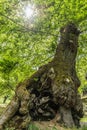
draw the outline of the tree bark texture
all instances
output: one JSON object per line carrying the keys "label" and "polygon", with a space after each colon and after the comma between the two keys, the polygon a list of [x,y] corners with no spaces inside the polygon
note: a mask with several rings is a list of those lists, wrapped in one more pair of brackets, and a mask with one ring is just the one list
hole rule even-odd
{"label": "tree bark texture", "polygon": [[78,93],[78,89],[80,85],[80,82],[77,76],[75,67],[76,63],[76,59],[78,44],[78,37],[80,33],[75,24],[71,22],[72,23],[69,23],[65,26],[60,29],[60,40],[56,50],[56,52],[52,61],[47,64],[40,67],[38,71],[32,75],[29,79],[27,79],[21,83],[20,82],[16,88],[14,97],[8,105],[6,109],[3,113],[0,118],[0,128],[3,129],[5,125],[9,123],[9,127],[13,127],[14,125],[15,130],[23,130],[27,128],[31,120],[32,121],[46,121],[54,119],[57,115],[56,122],[58,123],[68,127],[80,126],[80,118],[83,117],[83,107],[81,99],[79,94]]}

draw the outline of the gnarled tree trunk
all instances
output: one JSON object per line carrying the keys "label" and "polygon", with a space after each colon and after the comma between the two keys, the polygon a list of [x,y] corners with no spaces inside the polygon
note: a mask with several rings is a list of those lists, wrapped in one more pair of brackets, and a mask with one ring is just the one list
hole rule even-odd
{"label": "gnarled tree trunk", "polygon": [[81,117],[83,116],[83,106],[81,101],[80,96],[78,93],[78,87],[80,86],[80,82],[77,76],[75,68],[76,63],[76,59],[78,44],[78,37],[80,32],[78,30],[74,23],[68,23],[67,25],[60,29],[61,36],[60,37],[60,41],[57,47],[55,56],[54,57],[52,61],[45,65],[39,68],[39,70],[35,73],[28,79],[21,83],[17,86],[15,91],[15,95],[10,103],[7,107],[3,114],[1,115],[0,120],[0,124],[1,130],[9,120],[10,127],[14,126],[16,130],[20,130],[25,129],[28,125],[30,121],[37,120],[45,121],[54,119],[57,116],[56,120],[57,122],[66,126],[69,127],[79,126],[80,124],[79,122]]}

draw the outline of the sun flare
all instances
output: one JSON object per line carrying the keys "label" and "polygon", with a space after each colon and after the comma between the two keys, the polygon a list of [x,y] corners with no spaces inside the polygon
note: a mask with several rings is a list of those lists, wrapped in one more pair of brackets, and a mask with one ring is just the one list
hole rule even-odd
{"label": "sun flare", "polygon": [[25,16],[28,18],[32,17],[34,14],[34,10],[31,6],[27,6],[25,9]]}
{"label": "sun flare", "polygon": [[25,5],[24,11],[25,17],[28,18],[35,18],[33,17],[37,16],[38,12],[35,6],[30,4],[26,6]]}

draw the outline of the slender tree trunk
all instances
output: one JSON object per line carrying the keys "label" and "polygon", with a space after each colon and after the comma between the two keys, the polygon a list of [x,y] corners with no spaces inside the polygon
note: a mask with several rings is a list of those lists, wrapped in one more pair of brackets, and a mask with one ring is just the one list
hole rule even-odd
{"label": "slender tree trunk", "polygon": [[1,130],[9,120],[10,127],[14,125],[15,129],[21,130],[26,128],[31,120],[37,120],[45,121],[54,119],[58,114],[58,118],[56,118],[56,122],[64,125],[68,127],[80,126],[80,119],[83,115],[83,107],[81,99],[79,94],[78,93],[78,87],[80,86],[80,82],[77,76],[75,67],[76,63],[76,59],[78,44],[78,37],[80,32],[79,31],[76,26],[72,23],[68,23],[68,24],[60,29],[60,34],[61,34],[59,43],[56,50],[56,53],[52,61],[45,65],[39,68],[39,70],[35,73],[28,79],[21,83],[17,85],[15,92],[15,96],[7,107],[4,113],[1,115],[0,120],[0,124]]}

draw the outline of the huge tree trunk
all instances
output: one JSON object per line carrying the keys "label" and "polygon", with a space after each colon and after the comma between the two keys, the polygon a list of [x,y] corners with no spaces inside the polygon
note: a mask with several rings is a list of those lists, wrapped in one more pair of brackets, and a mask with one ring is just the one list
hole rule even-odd
{"label": "huge tree trunk", "polygon": [[75,68],[76,62],[76,57],[78,45],[78,37],[80,32],[78,30],[76,26],[72,23],[68,23],[68,24],[60,29],[60,41],[57,47],[55,56],[51,62],[39,68],[39,70],[35,73],[28,79],[21,83],[17,86],[15,91],[15,95],[12,100],[3,113],[0,118],[0,124],[1,130],[9,120],[10,128],[12,124],[15,128],[16,129],[21,130],[26,128],[31,120],[37,120],[45,121],[54,119],[57,115],[56,122],[57,122],[66,126],[69,127],[79,126],[80,124],[80,119],[83,115],[83,108],[79,93],[78,92],[78,87],[80,86],[80,82],[77,76]]}

